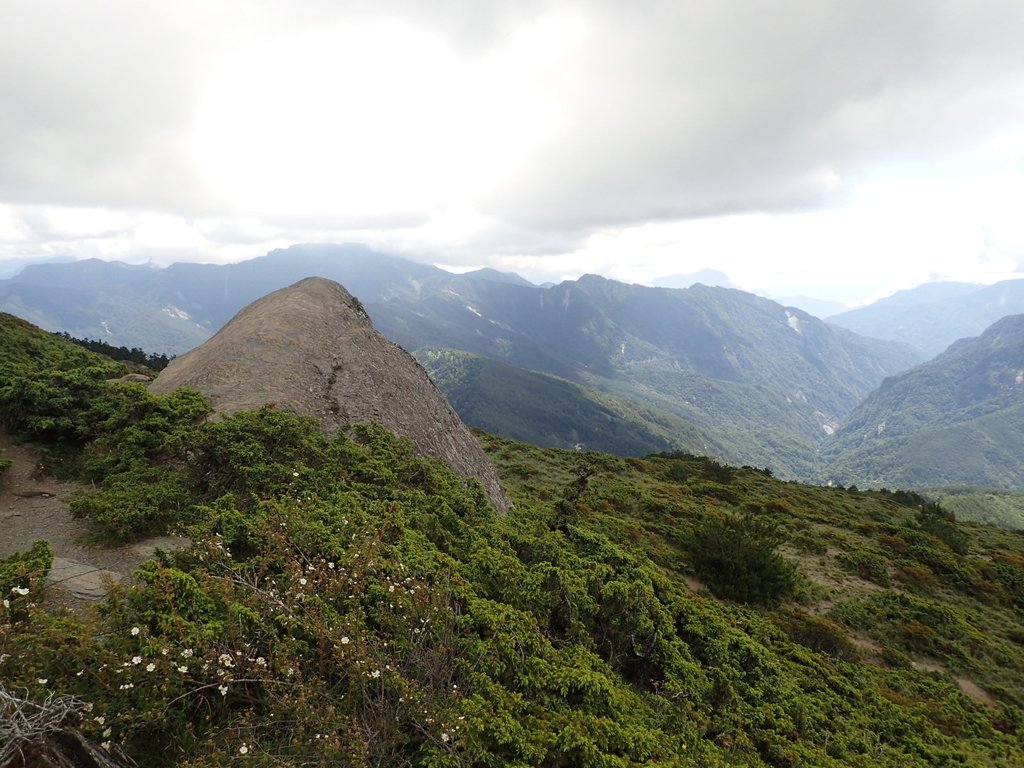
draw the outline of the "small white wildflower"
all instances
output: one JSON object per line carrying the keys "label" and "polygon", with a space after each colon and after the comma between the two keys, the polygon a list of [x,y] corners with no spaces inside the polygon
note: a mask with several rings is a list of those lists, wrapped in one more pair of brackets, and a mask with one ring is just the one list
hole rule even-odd
{"label": "small white wildflower", "polygon": [[229,654],[225,653],[219,656],[219,662],[223,665],[227,667],[233,667],[233,662],[232,658]]}
{"label": "small white wildflower", "polygon": [[133,626],[130,631],[131,635],[135,636],[139,635],[140,631],[139,627],[135,626]]}
{"label": "small white wildflower", "polygon": [[142,657],[140,656],[134,656],[130,662],[134,665],[138,665],[142,662]]}
{"label": "small white wildflower", "polygon": [[374,678],[374,679],[378,678],[382,675],[381,674],[380,670],[374,670],[370,673],[370,677]]}
{"label": "small white wildflower", "polygon": [[161,649],[161,655],[166,656],[169,654],[169,648],[165,647],[164,647],[162,648]]}
{"label": "small white wildflower", "polygon": [[146,669],[147,672],[152,672],[154,671],[156,667],[155,663],[150,662],[152,663],[147,664]]}
{"label": "small white wildflower", "polygon": [[181,655],[185,658],[189,658],[193,656],[193,649],[189,648],[187,648],[183,650]]}
{"label": "small white wildflower", "polygon": [[38,684],[43,685],[47,684],[48,680],[47,678],[38,678],[37,681]]}
{"label": "small white wildflower", "polygon": [[265,667],[267,664],[266,660],[263,657],[259,657],[256,659],[256,663],[258,666]]}
{"label": "small white wildflower", "polygon": [[249,747],[245,744],[243,743],[239,748],[239,753],[243,755],[247,754],[249,750]]}
{"label": "small white wildflower", "polygon": [[228,686],[223,684],[219,686],[218,687],[218,691],[219,690],[222,696],[227,696],[226,695],[228,691]]}
{"label": "small white wildflower", "polygon": [[102,725],[105,723],[105,717],[103,716],[98,716],[94,718],[94,720],[97,724]]}
{"label": "small white wildflower", "polygon": [[442,732],[441,734],[441,738],[442,742],[447,743],[450,739],[450,735],[446,732]]}
{"label": "small white wildflower", "polygon": [[303,586],[307,584],[307,579],[303,577],[299,579],[299,581],[300,585],[304,585]]}
{"label": "small white wildflower", "polygon": [[109,741],[105,741],[101,743],[101,748],[105,750],[105,751],[109,751],[111,746],[111,742]]}
{"label": "small white wildflower", "polygon": [[340,640],[341,644],[346,645],[350,643],[350,638],[347,636],[343,636]]}
{"label": "small white wildflower", "polygon": [[297,472],[293,472],[293,477],[298,477],[299,475],[300,474],[296,471]]}
{"label": "small white wildflower", "polygon": [[189,668],[185,665],[181,665],[177,667],[177,670],[181,673],[187,673],[188,669]]}
{"label": "small white wildflower", "polygon": [[328,562],[328,568],[330,569],[334,569],[335,567],[335,563],[333,562]]}
{"label": "small white wildflower", "polygon": [[112,729],[111,727],[107,727],[102,733],[102,737],[106,739],[110,737],[112,733]]}
{"label": "small white wildflower", "polygon": [[11,590],[12,593],[22,596],[29,594],[30,589],[19,587],[12,587]]}

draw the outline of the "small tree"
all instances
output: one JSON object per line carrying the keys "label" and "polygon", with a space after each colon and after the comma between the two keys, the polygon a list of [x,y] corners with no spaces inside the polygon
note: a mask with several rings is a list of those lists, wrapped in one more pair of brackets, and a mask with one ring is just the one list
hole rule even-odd
{"label": "small tree", "polygon": [[731,514],[723,517],[709,517],[693,532],[688,543],[691,561],[699,578],[717,595],[737,601],[775,606],[794,591],[797,583],[796,567],[776,552],[776,548],[787,538],[777,524],[771,521],[746,515]]}

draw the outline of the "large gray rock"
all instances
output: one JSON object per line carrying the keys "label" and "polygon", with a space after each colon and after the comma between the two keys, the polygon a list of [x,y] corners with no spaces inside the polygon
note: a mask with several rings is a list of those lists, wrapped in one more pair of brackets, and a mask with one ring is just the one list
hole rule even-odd
{"label": "large gray rock", "polygon": [[441,459],[461,477],[479,479],[496,509],[507,512],[508,503],[495,470],[482,449],[417,361],[409,354],[377,332],[359,302],[338,283],[314,276],[272,293],[248,305],[207,342],[172,361],[150,386],[152,392],[166,394],[180,387],[190,387],[205,393],[216,409],[228,413],[259,408],[269,404],[317,419],[325,433],[331,436],[355,424],[374,421],[411,440],[418,452]]}

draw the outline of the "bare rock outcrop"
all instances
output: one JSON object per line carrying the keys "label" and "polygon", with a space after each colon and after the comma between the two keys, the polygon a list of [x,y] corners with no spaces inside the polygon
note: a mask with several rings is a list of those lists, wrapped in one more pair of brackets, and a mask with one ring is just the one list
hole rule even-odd
{"label": "bare rock outcrop", "polygon": [[441,459],[460,476],[479,479],[496,509],[507,512],[508,502],[495,470],[482,449],[420,365],[412,356],[377,332],[359,302],[339,283],[313,276],[250,303],[206,343],[173,360],[149,386],[152,392],[165,394],[184,386],[199,390],[209,398],[216,409],[228,413],[259,408],[269,404],[315,418],[329,436],[356,424],[374,421],[411,440],[419,453]]}

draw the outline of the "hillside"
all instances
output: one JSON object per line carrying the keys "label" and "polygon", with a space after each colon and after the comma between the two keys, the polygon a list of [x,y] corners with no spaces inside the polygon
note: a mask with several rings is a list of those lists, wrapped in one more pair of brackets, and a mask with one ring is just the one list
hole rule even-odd
{"label": "hillside", "polygon": [[829,478],[842,483],[913,486],[974,485],[1024,489],[1024,458],[1019,437],[1024,426],[1024,315],[1013,315],[996,322],[979,337],[960,340],[934,360],[887,380],[853,412],[824,453],[830,467]]}
{"label": "hillside", "polygon": [[490,433],[543,447],[572,448],[578,446],[625,456],[677,450],[717,454],[725,451],[713,439],[682,419],[636,402],[606,394],[554,376],[511,366],[482,356],[451,350],[420,349],[416,356],[466,423]]}
{"label": "hillside", "polygon": [[[47,714],[52,728],[81,733],[93,744],[152,766],[238,764],[616,766],[857,766],[1016,765],[1024,763],[1024,543],[1019,535],[986,526],[958,524],[914,494],[861,492],[780,482],[761,470],[733,468],[685,454],[626,459],[587,451],[547,450],[480,435],[515,504],[509,515],[496,514],[480,491],[431,458],[415,456],[409,443],[376,428],[328,439],[310,419],[267,408],[206,421],[207,403],[187,390],[157,397],[136,384],[108,384],[92,356],[8,318],[0,318],[7,345],[1,346],[0,419],[86,484],[71,509],[108,541],[184,527],[193,545],[152,559],[137,572],[137,581],[114,588],[96,612],[64,613],[47,600],[44,579],[52,554],[45,544],[0,562],[0,693],[13,712]],[[38,743],[39,731],[0,736],[0,755]]]}
{"label": "hillside", "polygon": [[[552,433],[549,409],[533,407],[534,399],[509,397],[480,389],[495,377],[439,376],[440,385],[465,420],[523,439],[537,435],[541,444],[572,445],[571,430],[598,436],[607,433],[609,408],[582,404],[576,396],[585,389],[612,404],[616,452],[638,448],[705,450],[735,463],[770,467],[782,477],[814,479],[819,444],[882,379],[920,361],[906,345],[867,339],[827,325],[804,312],[741,291],[697,285],[684,290],[629,285],[591,275],[543,288],[511,275],[485,270],[458,275],[358,246],[305,245],[293,247],[232,265],[177,264],[161,270],[95,262],[33,266],[11,281],[0,281],[0,299],[31,286],[45,298],[44,284],[63,292],[60,307],[37,308],[34,316],[76,317],[77,334],[111,341],[114,327],[99,308],[114,295],[126,309],[140,302],[175,326],[210,335],[247,302],[313,274],[341,282],[360,300],[379,331],[409,351],[446,349],[473,354],[519,370],[518,381],[532,387],[542,382],[535,374],[549,374],[576,386],[560,389],[559,397],[572,399],[574,418],[597,418],[598,424],[561,425]],[[133,340],[127,345],[151,348],[146,341]],[[467,409],[485,402],[487,412]],[[61,323],[42,323],[57,331]]]}
{"label": "hillside", "polygon": [[737,463],[766,466],[787,477],[812,477],[817,446],[857,403],[887,375],[903,369],[917,359],[901,345],[865,339],[840,329],[833,329],[807,314],[740,291],[698,285],[686,290],[656,289],[587,276],[549,288],[500,286],[490,281],[470,280],[424,296],[415,304],[397,301],[367,306],[381,330],[410,349],[440,344],[531,370],[552,374],[683,419],[714,439],[725,457]]}
{"label": "hillside", "polygon": [[1024,279],[1002,281],[989,286],[954,282],[926,284],[913,289],[901,291],[868,306],[829,316],[828,322],[869,337],[899,341],[911,345],[926,358],[935,357],[956,340],[979,335],[990,325],[1005,316],[1024,312]]}

